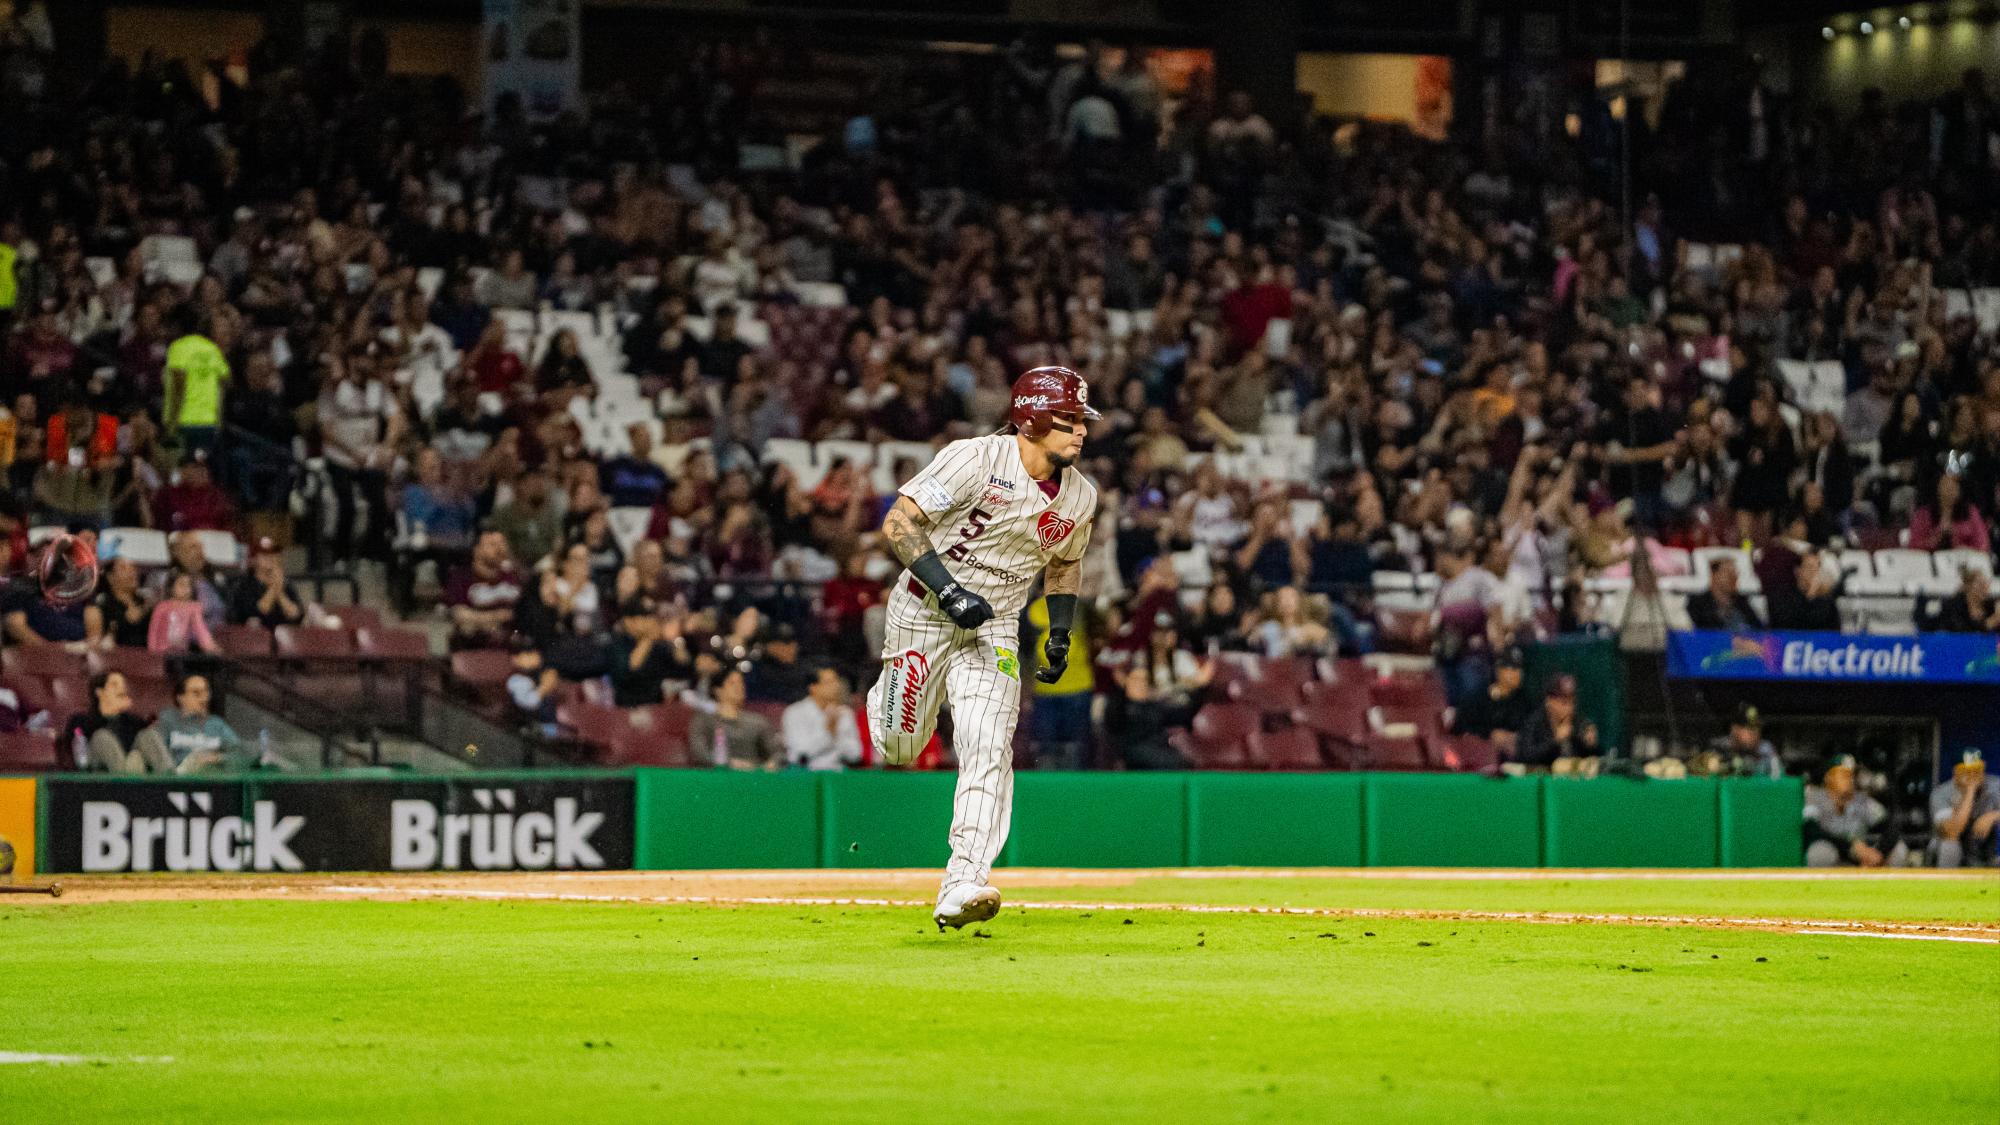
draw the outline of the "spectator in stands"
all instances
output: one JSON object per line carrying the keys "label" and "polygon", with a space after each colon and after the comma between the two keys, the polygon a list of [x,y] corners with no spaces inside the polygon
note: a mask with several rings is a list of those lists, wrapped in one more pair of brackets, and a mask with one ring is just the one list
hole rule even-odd
{"label": "spectator in stands", "polygon": [[151,762],[159,759],[149,743],[158,742],[175,765],[175,772],[184,774],[245,768],[255,763],[238,735],[226,721],[211,712],[211,688],[207,678],[197,673],[182,676],[174,686],[174,705],[162,710],[151,725],[135,737],[135,748]]}
{"label": "spectator in stands", "polygon": [[801,662],[799,639],[795,626],[781,622],[773,626],[763,646],[761,658],[754,663],[748,677],[747,687],[749,698],[762,702],[788,703],[803,698],[816,678],[816,673]]}
{"label": "spectator in stands", "polygon": [[195,600],[199,602],[205,622],[212,627],[223,623],[226,618],[227,605],[214,571],[209,564],[204,546],[199,536],[192,532],[177,532],[171,536],[169,543],[171,566],[155,576],[152,584],[155,597],[164,597],[174,575],[185,575],[192,580]]}
{"label": "spectator in stands", "polygon": [[536,730],[545,738],[555,738],[559,732],[556,718],[560,677],[555,667],[545,666],[540,652],[531,639],[517,636],[513,638],[512,670],[505,684],[506,691],[520,721]]}
{"label": "spectator in stands", "polygon": [[752,354],[753,350],[739,335],[739,312],[736,304],[725,302],[714,308],[712,331],[708,340],[697,345],[696,350],[701,376],[726,383],[735,381],[742,359]]}
{"label": "spectator in stands", "polygon": [[304,604],[286,578],[282,554],[273,540],[264,537],[254,545],[248,570],[231,582],[228,600],[228,621],[233,624],[258,624],[268,629],[301,623],[305,617]]}
{"label": "spectator in stands", "polygon": [[455,649],[504,647],[508,641],[523,590],[522,578],[515,568],[506,538],[499,531],[486,531],[476,540],[470,561],[451,575],[446,584],[443,600],[452,620],[450,644]]}
{"label": "spectator in stands", "polygon": [[1992,543],[1988,525],[1978,505],[1965,495],[1960,475],[1948,472],[1937,475],[1933,501],[1915,508],[1910,517],[1908,548],[1927,551],[1954,548],[1967,548],[1990,552]]}
{"label": "spectator in stands", "polygon": [[79,445],[68,448],[63,458],[46,460],[34,475],[33,496],[42,520],[49,524],[89,526],[95,528],[105,526],[111,513],[118,480],[118,455],[113,451],[91,451]]}
{"label": "spectator in stands", "polygon": [[1107,711],[1106,728],[1115,734],[1114,741],[1125,767],[1132,770],[1175,770],[1192,768],[1194,764],[1169,740],[1172,731],[1186,726],[1192,719],[1193,709],[1185,703],[1173,703],[1160,698],[1153,693],[1150,667],[1144,662],[1137,662],[1125,669]]}
{"label": "spectator in stands", "polygon": [[[389,539],[389,508],[386,497],[388,472],[405,429],[404,415],[391,388],[375,373],[375,357],[366,349],[356,349],[335,366],[319,396],[316,410],[324,456],[333,482],[336,505],[336,538],[343,558],[365,557],[379,560],[386,555]],[[362,524],[362,504],[366,505],[366,524]]]}
{"label": "spectator in stands", "polygon": [[520,357],[508,346],[506,325],[495,320],[486,324],[465,356],[463,368],[470,372],[475,386],[481,395],[503,396],[511,401],[516,390],[527,378],[526,368]]}
{"label": "spectator in stands", "polygon": [[233,531],[236,523],[235,511],[227,493],[214,484],[205,452],[199,452],[182,464],[176,481],[159,490],[152,503],[155,515],[163,529],[175,532],[200,530]]}
{"label": "spectator in stands", "polygon": [[156,653],[179,654],[196,649],[212,655],[220,650],[204,619],[203,607],[195,595],[195,579],[185,572],[176,571],[169,574],[165,595],[153,611],[148,630],[148,649]]}
{"label": "spectator in stands", "polygon": [[1456,733],[1480,737],[1490,740],[1503,757],[1510,756],[1516,745],[1516,739],[1527,724],[1534,709],[1533,703],[1524,686],[1523,653],[1518,647],[1509,647],[1496,657],[1493,682],[1484,690],[1477,692],[1455,710],[1453,726]]}
{"label": "spectator in stands", "polygon": [[583,356],[575,332],[563,328],[552,337],[536,373],[535,389],[543,395],[560,395],[566,398],[568,394],[592,388],[595,380],[589,364]]}
{"label": "spectator in stands", "polygon": [[[1093,660],[1088,623],[1080,618],[1072,625],[1070,654],[1064,671],[1052,685],[1033,679],[1034,703],[1030,713],[1036,763],[1045,767],[1080,768],[1086,765],[1091,726]],[[1046,598],[1038,597],[1029,605],[1026,616],[1030,636],[1029,651],[1038,661],[1044,651],[1049,625]],[[1016,651],[1001,650],[994,654],[998,673],[1018,680],[1033,666],[1023,662]]]}
{"label": "spectator in stands", "polygon": [[1576,679],[1568,674],[1558,674],[1550,679],[1542,707],[1534,711],[1522,728],[1516,740],[1514,752],[1505,759],[1520,767],[1563,773],[1591,773],[1600,754],[1595,723],[1578,715]]}
{"label": "spectator in stands", "polygon": [[88,638],[86,609],[84,605],[57,605],[43,595],[39,582],[32,574],[9,583],[0,598],[0,614],[4,614],[6,642],[12,645],[55,644],[80,648]]}
{"label": "spectator in stands", "polygon": [[834,666],[822,665],[816,669],[806,696],[786,708],[780,719],[787,764],[813,770],[839,770],[860,764],[863,752],[860,730],[860,717],[849,703],[849,689],[845,678]]}
{"label": "spectator in stands", "polygon": [[1934,787],[1930,799],[1933,838],[1929,860],[1934,866],[1947,868],[2000,864],[2000,853],[1996,853],[1996,839],[2000,833],[2000,780],[1988,776],[1983,757],[1978,750],[1967,748],[1954,766],[1952,780]]}
{"label": "spectator in stands", "polygon": [[653,458],[653,441],[650,427],[644,423],[634,423],[627,429],[630,453],[606,460],[599,468],[600,488],[612,507],[652,507],[665,495],[670,483],[666,473]]}
{"label": "spectator in stands", "polygon": [[476,512],[473,501],[450,486],[445,480],[442,459],[435,449],[425,448],[417,454],[414,481],[403,488],[400,507],[408,549],[419,552],[462,549],[470,545],[475,528]]}
{"label": "spectator in stands", "polygon": [[113,557],[104,565],[100,591],[85,612],[86,639],[94,646],[144,648],[148,643],[153,603],[141,588],[138,568],[129,558]]}
{"label": "spectator in stands", "polygon": [[1837,572],[1825,566],[1818,550],[1808,549],[1797,557],[1794,572],[1784,584],[1768,589],[1767,596],[1771,627],[1775,629],[1840,632],[1841,622],[1838,604],[1839,580]]}
{"label": "spectator in stands", "polygon": [[577,637],[588,638],[596,634],[601,623],[604,609],[601,592],[592,572],[590,549],[584,542],[574,542],[563,550],[555,566],[542,573],[539,585],[539,598],[557,629]]}
{"label": "spectator in stands", "polygon": [[1856,789],[1856,762],[1852,756],[1842,755],[1825,771],[1821,785],[1806,787],[1804,817],[1807,867],[1830,867],[1849,864],[1865,867],[1879,867],[1888,862],[1889,833],[1883,831],[1889,813],[1875,798]]}
{"label": "spectator in stands", "polygon": [[1321,599],[1302,596],[1297,588],[1288,585],[1266,596],[1258,615],[1259,620],[1251,635],[1256,647],[1268,658],[1298,656],[1310,659],[1333,652],[1333,634],[1325,623],[1326,609]]}
{"label": "spectator in stands", "polygon": [[714,710],[697,713],[688,731],[690,761],[735,770],[776,770],[785,761],[785,753],[777,733],[766,718],[755,712],[746,710],[747,695],[744,674],[737,668],[728,668],[716,679],[712,692]]}
{"label": "spectator in stands", "polygon": [[497,508],[487,522],[489,532],[501,534],[514,557],[532,564],[549,556],[560,542],[564,517],[563,507],[552,498],[549,479],[545,472],[531,468],[514,480],[512,499]]}
{"label": "spectator in stands", "polygon": [[1983,571],[1969,566],[1961,570],[1961,588],[1959,592],[1944,600],[1934,621],[1927,623],[1927,628],[1937,631],[1960,633],[2000,633],[2000,606],[1991,595],[1991,578]]}
{"label": "spectator in stands", "polygon": [[692,655],[685,633],[685,619],[679,612],[663,613],[641,607],[631,607],[640,611],[621,615],[619,634],[614,639],[610,662],[610,677],[615,705],[626,707],[648,706],[663,701],[665,684],[684,685],[694,677]]}
{"label": "spectator in stands", "polygon": [[1190,644],[1200,651],[1211,653],[1219,651],[1244,651],[1253,649],[1244,632],[1245,621],[1239,609],[1234,588],[1224,581],[1216,581],[1207,591],[1195,615],[1189,622],[1185,631]]}
{"label": "spectator in stands", "polygon": [[146,726],[142,717],[132,712],[132,701],[124,674],[110,670],[94,675],[89,682],[91,702],[87,711],[71,717],[63,730],[63,743],[74,749],[80,768],[95,772],[128,773],[171,773],[175,765],[158,739],[140,743],[139,736]]}
{"label": "spectator in stands", "polygon": [[488,308],[532,310],[536,304],[539,286],[535,274],[526,268],[524,255],[520,249],[508,249],[502,254],[497,268],[490,271],[478,281],[475,291],[477,301]]}
{"label": "spectator in stands", "polygon": [[1610,482],[1615,495],[1633,500],[1633,519],[1638,528],[1657,531],[1662,526],[1665,465],[1677,450],[1675,430],[1661,410],[1659,388],[1646,378],[1632,378],[1626,383],[1621,410],[1608,417],[1595,436],[1602,447],[1602,459],[1610,468]]}
{"label": "spectator in stands", "polygon": [[1718,557],[1711,561],[1710,581],[1708,590],[1689,599],[1686,606],[1691,622],[1699,629],[1741,632],[1764,628],[1764,623],[1747,597],[1738,592],[1737,564],[1732,558]]}
{"label": "spectator in stands", "polygon": [[163,420],[169,433],[177,435],[184,454],[213,453],[223,413],[224,387],[231,375],[230,363],[216,341],[198,331],[191,305],[176,305],[166,321],[178,336],[167,349],[163,376],[164,390]]}
{"label": "spectator in stands", "polygon": [[1171,613],[1159,612],[1152,620],[1143,651],[1134,663],[1143,663],[1149,670],[1148,686],[1153,697],[1165,704],[1179,706],[1195,704],[1213,680],[1214,669],[1212,658],[1201,657],[1182,644],[1177,620]]}
{"label": "spectator in stands", "polygon": [[1491,570],[1477,564],[1470,543],[1463,546],[1447,546],[1440,550],[1438,573],[1442,581],[1437,597],[1438,625],[1435,654],[1451,705],[1458,706],[1486,687],[1491,679],[1490,654],[1505,631],[1503,583]]}

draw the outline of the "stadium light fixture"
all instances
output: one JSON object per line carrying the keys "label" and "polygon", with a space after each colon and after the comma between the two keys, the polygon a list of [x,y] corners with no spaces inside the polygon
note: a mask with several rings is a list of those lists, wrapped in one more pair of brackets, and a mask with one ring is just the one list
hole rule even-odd
{"label": "stadium light fixture", "polygon": [[1912,21],[1910,17],[1906,15],[1898,18],[1897,23],[1900,30],[1908,31],[1912,26]]}
{"label": "stadium light fixture", "polygon": [[1864,20],[1859,25],[1859,29],[1862,35],[1866,36],[1874,34],[1875,28],[1872,22]]}
{"label": "stadium light fixture", "polygon": [[1836,35],[1835,29],[1830,26],[1823,26],[1821,30],[1822,38],[1827,41],[1831,41],[1835,39]]}

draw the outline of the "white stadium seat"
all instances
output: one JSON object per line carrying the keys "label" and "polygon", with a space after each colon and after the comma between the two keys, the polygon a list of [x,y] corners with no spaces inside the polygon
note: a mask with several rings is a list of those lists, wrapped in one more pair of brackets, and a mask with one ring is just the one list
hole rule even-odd
{"label": "white stadium seat", "polygon": [[1876,576],[1885,582],[1899,583],[1903,593],[1916,593],[1921,585],[1929,583],[1936,575],[1930,552],[1905,548],[1887,548],[1876,551],[1874,555]]}
{"label": "white stadium seat", "polygon": [[102,533],[99,538],[99,556],[107,560],[116,557],[128,558],[142,568],[167,566],[171,561],[167,536],[161,531],[139,528],[113,528]]}

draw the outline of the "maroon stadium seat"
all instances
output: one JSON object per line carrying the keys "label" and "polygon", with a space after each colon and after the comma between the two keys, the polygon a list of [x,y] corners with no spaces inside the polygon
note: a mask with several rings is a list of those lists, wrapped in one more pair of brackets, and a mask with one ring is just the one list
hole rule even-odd
{"label": "maroon stadium seat", "polygon": [[635,731],[683,742],[690,727],[695,713],[691,707],[677,700],[673,700],[632,710],[631,725]]}
{"label": "maroon stadium seat", "polygon": [[1370,734],[1367,740],[1367,768],[1378,770],[1403,771],[1425,771],[1433,768],[1422,739],[1394,737],[1380,734]]}
{"label": "maroon stadium seat", "polygon": [[389,628],[373,625],[358,628],[356,634],[358,651],[365,657],[398,660],[427,660],[431,655],[429,637],[420,630]]}
{"label": "maroon stadium seat", "polygon": [[604,705],[580,702],[561,705],[557,711],[557,722],[570,730],[581,740],[599,747],[602,752],[608,752],[615,746],[619,738],[628,734],[634,729],[629,714],[625,709]]}
{"label": "maroon stadium seat", "polygon": [[275,649],[271,632],[263,626],[254,624],[224,625],[214,630],[215,638],[223,654],[232,658],[270,656]]}
{"label": "maroon stadium seat", "polygon": [[69,716],[89,709],[91,702],[91,694],[87,680],[80,675],[55,678],[48,681],[51,703],[51,715],[64,722]]}
{"label": "maroon stadium seat", "polygon": [[0,773],[49,771],[59,768],[54,739],[48,735],[28,731],[0,732]]}
{"label": "maroon stadium seat", "polygon": [[1259,714],[1253,709],[1239,703],[1205,705],[1194,717],[1188,746],[1202,769],[1245,769],[1252,765],[1248,744],[1249,736],[1260,727]]}
{"label": "maroon stadium seat", "polygon": [[502,687],[513,672],[511,653],[503,649],[470,649],[452,653],[450,660],[450,668],[453,679],[465,685],[477,687]]}
{"label": "maroon stadium seat", "polygon": [[380,611],[372,607],[355,605],[325,607],[325,612],[338,620],[341,624],[341,628],[350,631],[356,631],[366,628],[379,628],[382,624]]}
{"label": "maroon stadium seat", "polygon": [[105,650],[94,650],[90,655],[88,661],[91,673],[118,671],[130,678],[163,679],[167,677],[165,655],[134,647],[119,647]]}
{"label": "maroon stadium seat", "polygon": [[1268,769],[1282,771],[1317,771],[1325,768],[1318,738],[1312,731],[1295,726],[1290,726],[1274,731],[1252,731],[1248,741],[1251,757]]}
{"label": "maroon stadium seat", "polygon": [[1442,758],[1441,765],[1459,772],[1487,772],[1497,767],[1499,760],[1498,750],[1490,740],[1476,735],[1458,735],[1438,745]]}
{"label": "maroon stadium seat", "polygon": [[306,658],[325,658],[348,657],[355,655],[356,649],[353,635],[345,629],[284,625],[273,631],[277,654],[282,656]]}
{"label": "maroon stadium seat", "polygon": [[53,644],[31,644],[27,645],[11,645],[0,652],[0,670],[11,676],[30,676],[46,679],[84,676],[88,674],[85,657]]}
{"label": "maroon stadium seat", "polygon": [[174,703],[171,682],[164,677],[152,678],[127,676],[127,682],[134,712],[150,719]]}
{"label": "maroon stadium seat", "polygon": [[1376,679],[1368,686],[1372,702],[1381,705],[1421,708],[1441,712],[1447,705],[1447,698],[1442,682],[1435,674],[1427,673],[1420,675],[1399,675]]}
{"label": "maroon stadium seat", "polygon": [[1433,636],[1430,611],[1420,610],[1378,609],[1376,614],[1380,647],[1385,651],[1405,654],[1428,655],[1431,650]]}
{"label": "maroon stadium seat", "polygon": [[624,767],[640,766],[683,767],[690,765],[685,731],[670,736],[659,731],[646,731],[631,729],[618,736],[604,760],[605,765]]}

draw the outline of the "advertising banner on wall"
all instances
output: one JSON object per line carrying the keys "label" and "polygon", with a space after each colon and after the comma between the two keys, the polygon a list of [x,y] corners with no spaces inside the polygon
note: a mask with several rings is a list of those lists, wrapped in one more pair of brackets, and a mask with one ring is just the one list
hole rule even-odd
{"label": "advertising banner on wall", "polygon": [[1921,683],[2000,684],[2000,641],[1988,634],[1928,634],[1916,636],[1881,636],[1812,632],[1733,633],[1716,631],[1688,631],[1668,635],[1668,673],[1678,678],[1804,682]]}
{"label": "advertising banner on wall", "polygon": [[485,112],[491,113],[497,100],[506,93],[517,95],[529,120],[540,120],[556,116],[567,109],[580,108],[580,29],[578,0],[483,0],[482,61]]}
{"label": "advertising banner on wall", "polygon": [[248,780],[243,782],[143,781],[54,778],[43,782],[47,827],[45,872],[226,871],[573,870],[630,868],[633,854],[632,781],[625,775],[564,775],[453,778]]}
{"label": "advertising banner on wall", "polygon": [[36,845],[36,801],[37,781],[32,778],[0,778],[0,883],[26,881],[35,871]]}

